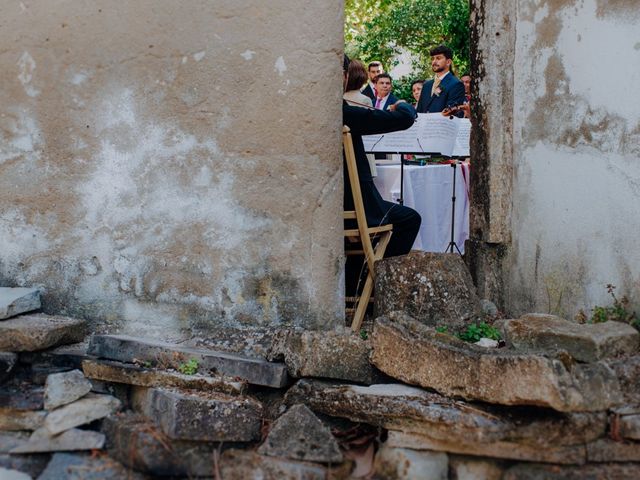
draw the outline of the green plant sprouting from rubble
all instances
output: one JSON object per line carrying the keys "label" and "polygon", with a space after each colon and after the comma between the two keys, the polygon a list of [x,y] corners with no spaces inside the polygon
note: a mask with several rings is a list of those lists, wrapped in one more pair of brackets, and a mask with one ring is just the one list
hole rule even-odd
{"label": "green plant sprouting from rubble", "polygon": [[199,365],[197,360],[192,358],[188,362],[180,364],[178,367],[178,371],[183,374],[188,375],[193,375],[197,373],[198,371]]}
{"label": "green plant sprouting from rubble", "polygon": [[473,323],[469,325],[461,332],[457,334],[458,338],[464,341],[474,343],[478,341],[482,338],[488,338],[494,340],[500,340],[501,336],[498,330],[485,322]]}
{"label": "green plant sprouting from rubble", "polygon": [[629,306],[630,302],[626,295],[619,298],[615,295],[614,291],[616,287],[611,284],[607,284],[607,291],[611,296],[613,300],[613,305],[604,307],[600,306],[595,306],[592,310],[592,315],[588,323],[603,323],[607,321],[615,321],[627,323],[640,331],[640,320],[636,317],[636,313],[630,310]]}

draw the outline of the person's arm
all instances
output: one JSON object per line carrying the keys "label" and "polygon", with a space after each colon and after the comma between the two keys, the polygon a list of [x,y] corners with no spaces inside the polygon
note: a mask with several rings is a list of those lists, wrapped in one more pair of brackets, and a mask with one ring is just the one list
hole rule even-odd
{"label": "person's arm", "polygon": [[361,108],[343,105],[343,123],[348,126],[353,134],[363,135],[378,134],[407,129],[413,125],[416,116],[415,109],[410,105],[403,101],[395,103],[393,111],[387,111]]}

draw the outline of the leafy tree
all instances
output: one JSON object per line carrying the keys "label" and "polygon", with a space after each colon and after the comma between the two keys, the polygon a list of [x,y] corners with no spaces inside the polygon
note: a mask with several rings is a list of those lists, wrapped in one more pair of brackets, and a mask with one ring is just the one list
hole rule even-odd
{"label": "leafy tree", "polygon": [[413,55],[413,77],[431,77],[429,50],[436,45],[445,44],[452,48],[454,55],[454,64],[459,74],[469,67],[469,0],[346,0],[345,5],[345,39],[347,52],[365,61],[381,60],[387,68],[394,65],[393,59],[403,51],[407,51]]}

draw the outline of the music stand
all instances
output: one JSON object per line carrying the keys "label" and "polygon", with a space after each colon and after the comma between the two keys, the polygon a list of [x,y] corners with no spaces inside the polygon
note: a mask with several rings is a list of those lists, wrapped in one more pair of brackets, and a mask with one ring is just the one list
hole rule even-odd
{"label": "music stand", "polygon": [[457,160],[450,164],[453,169],[453,175],[452,198],[452,205],[451,228],[451,234],[450,241],[446,249],[445,248],[445,253],[454,253],[454,246],[458,253],[458,254],[462,256],[461,251],[455,241],[455,213],[456,191],[456,180],[457,164],[458,164]]}

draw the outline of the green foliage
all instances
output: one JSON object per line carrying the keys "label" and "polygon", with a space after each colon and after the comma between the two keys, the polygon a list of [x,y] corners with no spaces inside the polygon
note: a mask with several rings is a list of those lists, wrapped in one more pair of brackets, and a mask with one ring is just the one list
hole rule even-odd
{"label": "green foliage", "polygon": [[367,332],[364,328],[360,330],[359,334],[361,338],[361,339],[366,340],[368,339],[368,334]]}
{"label": "green foliage", "polygon": [[178,371],[183,374],[188,375],[193,375],[197,373],[198,372],[199,364],[197,360],[195,359],[190,359],[188,362],[180,364],[178,368]]}
{"label": "green foliage", "polygon": [[413,55],[413,77],[428,78],[433,75],[430,66],[429,49],[440,44],[445,44],[453,50],[455,71],[459,75],[468,69],[470,53],[469,0],[354,0],[345,2],[345,41],[347,54],[367,62],[374,60],[381,60],[387,70],[393,66],[392,59],[403,51],[407,51]]}
{"label": "green foliage", "polygon": [[404,100],[413,105],[416,102],[412,95],[411,85],[414,79],[409,77],[404,77],[398,80],[393,80],[393,94],[400,99]]}
{"label": "green foliage", "polygon": [[445,324],[444,326],[437,326],[436,328],[436,332],[441,333],[448,333],[448,328]]}
{"label": "green foliage", "polygon": [[588,323],[603,323],[607,321],[615,321],[627,323],[640,330],[640,320],[636,317],[636,313],[629,310],[630,300],[625,296],[618,299],[614,292],[616,286],[609,284],[607,286],[607,291],[612,297],[614,304],[606,307],[596,306],[592,309],[592,316]]}
{"label": "green foliage", "polygon": [[485,322],[478,323],[480,324],[475,323],[468,325],[465,330],[464,330],[457,335],[459,339],[468,342],[474,343],[478,341],[482,338],[488,338],[494,340],[500,340],[501,336],[498,330]]}

